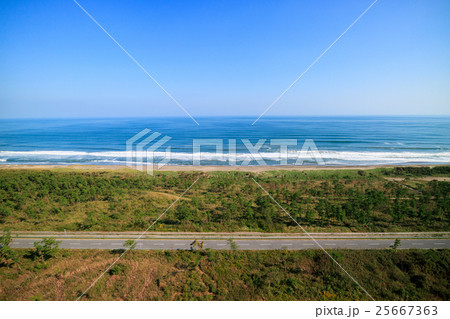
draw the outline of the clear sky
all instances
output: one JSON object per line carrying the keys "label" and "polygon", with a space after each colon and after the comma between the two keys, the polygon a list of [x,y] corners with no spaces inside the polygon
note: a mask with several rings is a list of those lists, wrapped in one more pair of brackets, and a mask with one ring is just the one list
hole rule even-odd
{"label": "clear sky", "polygon": [[[373,0],[254,1],[158,1],[79,0],[80,4],[174,96],[193,116],[244,115],[257,116],[289,85],[371,4]],[[0,8],[0,117],[119,117],[184,116],[183,112],[162,92],[72,0],[23,1],[1,0]],[[450,114],[450,0],[380,0],[266,115],[395,115]]]}

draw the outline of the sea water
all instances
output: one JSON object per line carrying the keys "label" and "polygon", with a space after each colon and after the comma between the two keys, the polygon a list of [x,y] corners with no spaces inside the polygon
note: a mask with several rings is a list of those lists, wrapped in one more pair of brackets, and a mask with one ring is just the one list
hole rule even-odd
{"label": "sea water", "polygon": [[[0,165],[17,164],[62,165],[74,164],[107,165],[125,165],[127,158],[126,141],[145,129],[162,134],[158,138],[166,136],[171,138],[155,152],[156,163],[166,155],[167,147],[170,146],[170,159],[167,165],[193,165],[193,140],[210,139],[221,141],[225,155],[217,153],[215,144],[201,146],[201,165],[229,165],[229,154],[230,143],[236,143],[236,164],[240,165],[248,159],[246,165],[260,165],[250,155],[248,150],[242,140],[248,139],[253,146],[259,141],[265,140],[258,150],[266,165],[280,165],[280,147],[269,143],[274,139],[283,139],[296,140],[298,144],[288,146],[288,164],[295,164],[305,140],[312,140],[325,164],[330,166],[351,165],[450,164],[450,117],[265,117],[252,126],[253,118],[248,117],[197,117],[198,125],[188,118],[67,119],[0,119]],[[317,159],[304,160],[302,165],[318,165]]]}

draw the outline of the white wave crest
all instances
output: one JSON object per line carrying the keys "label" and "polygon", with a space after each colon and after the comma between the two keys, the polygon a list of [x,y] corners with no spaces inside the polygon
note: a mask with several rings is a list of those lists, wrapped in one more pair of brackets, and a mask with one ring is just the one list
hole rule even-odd
{"label": "white wave crest", "polygon": [[[368,151],[364,152],[350,151],[339,151],[323,150],[314,155],[320,155],[326,164],[333,165],[344,165],[349,164],[360,165],[383,164],[420,163],[435,163],[439,164],[450,163],[450,152],[380,152]],[[18,162],[39,163],[46,162],[50,160],[74,163],[85,163],[89,162],[96,163],[114,164],[118,165],[126,163],[127,155],[131,156],[139,161],[145,159],[147,155],[145,151],[141,152],[114,151],[96,152],[73,151],[0,151],[0,162]],[[226,153],[222,154],[213,152],[192,153],[184,152],[170,152],[170,159],[173,161],[182,162],[188,164],[192,164],[193,158],[201,158],[202,161],[212,161],[225,164],[234,156],[238,162],[253,158],[251,154],[247,153],[239,153],[232,155]],[[300,159],[311,159],[311,153],[302,153],[299,151],[291,151],[287,153],[287,157],[291,162]],[[277,152],[261,152],[259,154],[262,159],[269,161],[279,161],[283,155]],[[166,157],[166,152],[154,152],[153,157],[157,159]]]}

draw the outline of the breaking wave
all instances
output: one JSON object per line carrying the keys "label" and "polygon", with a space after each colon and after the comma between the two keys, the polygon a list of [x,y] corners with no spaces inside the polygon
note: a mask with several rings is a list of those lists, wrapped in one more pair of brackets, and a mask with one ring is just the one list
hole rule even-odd
{"label": "breaking wave", "polygon": [[[295,151],[291,151],[284,155],[288,164],[293,165],[299,160],[308,165],[314,165],[319,154],[326,165],[371,165],[394,164],[443,164],[450,163],[450,152],[405,152],[345,151],[320,150],[318,154]],[[125,151],[86,152],[82,151],[55,151],[0,151],[0,161],[2,165],[13,164],[82,164],[105,165],[125,165],[127,161],[127,155],[132,155],[133,164],[145,162],[146,152],[135,152],[131,154]],[[262,152],[256,157],[260,160],[259,164],[250,153],[220,154],[213,152],[192,153],[184,152],[171,152],[168,165],[190,165],[194,163],[193,158],[201,159],[201,165],[227,165],[235,159],[238,165],[244,161],[244,165],[279,165],[282,156],[277,152]],[[156,152],[152,154],[156,163],[168,158],[166,152]]]}

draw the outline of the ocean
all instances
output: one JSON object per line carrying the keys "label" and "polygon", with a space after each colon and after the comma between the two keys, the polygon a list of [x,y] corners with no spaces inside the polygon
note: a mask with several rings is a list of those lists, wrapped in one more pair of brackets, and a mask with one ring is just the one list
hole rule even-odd
{"label": "ocean", "polygon": [[[161,134],[155,141],[165,136],[169,140],[154,151],[154,163],[159,162],[166,158],[167,165],[193,165],[193,153],[200,157],[202,165],[230,165],[230,158],[236,161],[236,165],[278,165],[283,164],[280,153],[279,140],[287,141],[286,152],[287,164],[296,164],[301,156],[303,165],[327,165],[331,166],[354,165],[450,164],[450,117],[264,117],[252,127],[253,117],[199,117],[199,127],[190,118],[82,119],[0,119],[0,164],[72,165],[77,164],[104,165],[125,165],[127,160],[126,141],[146,128],[152,131],[144,137],[156,132]],[[257,148],[261,159],[258,163],[251,155],[243,139]],[[318,148],[315,156],[311,156],[312,149],[301,152],[305,142]],[[194,140],[201,145],[201,156],[193,150]],[[223,148],[223,154],[218,154],[215,147]],[[323,162],[317,160],[317,151]],[[150,146],[155,144],[149,143],[143,150]],[[136,149],[135,143],[131,148]]]}

